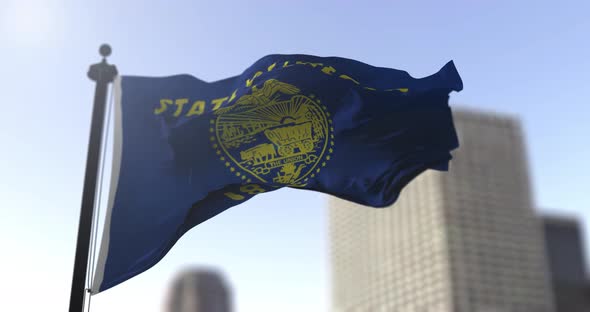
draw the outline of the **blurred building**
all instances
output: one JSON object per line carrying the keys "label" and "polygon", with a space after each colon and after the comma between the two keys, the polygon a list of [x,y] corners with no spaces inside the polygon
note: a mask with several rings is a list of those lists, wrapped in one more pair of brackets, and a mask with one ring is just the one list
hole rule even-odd
{"label": "blurred building", "polygon": [[545,312],[554,311],[541,225],[532,207],[530,186],[522,132],[518,121],[511,117],[457,110],[454,115],[461,146],[454,154],[449,172],[427,171],[408,185],[394,206],[384,209],[367,208],[340,199],[331,199],[329,213],[331,244],[332,286],[334,311],[461,312]]}
{"label": "blurred building", "polygon": [[571,218],[551,216],[543,218],[546,248],[549,260],[552,283],[555,296],[556,306],[558,312],[586,312],[590,311],[590,284],[586,270],[586,263],[584,258],[583,241],[579,223],[575,219]]}
{"label": "blurred building", "polygon": [[179,274],[173,282],[169,294],[165,310],[167,312],[232,312],[231,292],[227,283],[221,274],[213,270],[205,269],[195,269],[193,270],[187,270]]}

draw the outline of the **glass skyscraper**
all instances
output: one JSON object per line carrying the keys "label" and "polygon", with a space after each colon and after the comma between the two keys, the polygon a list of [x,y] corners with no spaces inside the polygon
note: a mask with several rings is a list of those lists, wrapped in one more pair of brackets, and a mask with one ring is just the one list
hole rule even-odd
{"label": "glass skyscraper", "polygon": [[545,216],[543,218],[546,248],[549,260],[549,265],[557,310],[559,312],[586,312],[590,311],[590,282],[586,270],[586,263],[584,255],[583,240],[582,230],[580,224],[576,219],[569,217]]}

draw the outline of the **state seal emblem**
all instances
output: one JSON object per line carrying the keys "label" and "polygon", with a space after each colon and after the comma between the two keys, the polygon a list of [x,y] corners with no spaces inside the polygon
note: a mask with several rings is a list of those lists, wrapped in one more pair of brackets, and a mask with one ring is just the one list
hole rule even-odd
{"label": "state seal emblem", "polygon": [[312,95],[303,95],[297,87],[271,78],[265,82],[261,88],[253,87],[251,94],[242,95],[233,105],[216,110],[210,126],[212,146],[229,171],[247,182],[258,181],[277,186],[290,186],[301,187],[306,185],[309,180],[317,175],[330,159],[334,144],[332,121],[326,107]]}

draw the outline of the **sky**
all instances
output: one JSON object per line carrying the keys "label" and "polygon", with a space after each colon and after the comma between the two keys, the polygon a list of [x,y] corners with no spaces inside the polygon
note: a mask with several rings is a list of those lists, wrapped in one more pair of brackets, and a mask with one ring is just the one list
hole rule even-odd
{"label": "sky", "polygon": [[[590,74],[590,17],[590,2],[584,0],[544,1],[488,1],[484,0],[418,1],[114,1],[2,0],[0,7],[0,110],[3,114],[0,131],[0,243],[3,248],[0,259],[0,311],[64,311],[68,306],[94,86],[85,76],[89,65],[100,60],[96,49],[105,41],[114,48],[110,60],[122,74],[161,76],[189,73],[209,82],[238,74],[259,58],[273,53],[295,53],[353,58],[372,65],[407,70],[414,78],[433,74],[448,61],[453,59],[464,82],[464,91],[451,94],[451,106],[506,113],[519,117],[524,128],[535,204],[541,212],[578,216],[586,229],[590,224],[590,210],[587,202],[590,150],[589,96]],[[142,274],[92,298],[92,311],[162,311],[167,287],[180,268],[201,265],[220,268],[233,288],[236,311],[326,311],[329,306],[329,272],[326,209],[327,196],[312,192],[286,189],[259,196],[202,224],[185,235],[159,264]]]}

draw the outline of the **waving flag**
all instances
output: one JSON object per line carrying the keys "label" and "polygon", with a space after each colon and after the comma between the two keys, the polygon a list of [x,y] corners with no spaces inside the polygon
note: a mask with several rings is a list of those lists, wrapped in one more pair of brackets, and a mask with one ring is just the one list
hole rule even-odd
{"label": "waving flag", "polygon": [[426,169],[446,170],[451,157],[450,151],[459,147],[448,102],[449,92],[462,90],[462,83],[452,61],[432,76],[416,80],[401,70],[374,67],[354,60],[332,57],[325,58],[306,55],[270,55],[259,60],[240,75],[210,84],[188,75],[157,78],[122,76],[116,81],[115,136],[111,188],[105,227],[92,292],[98,293],[143,272],[158,262],[184,233],[196,225],[258,194],[286,187],[314,190],[373,207],[384,207],[392,204],[406,184]]}

